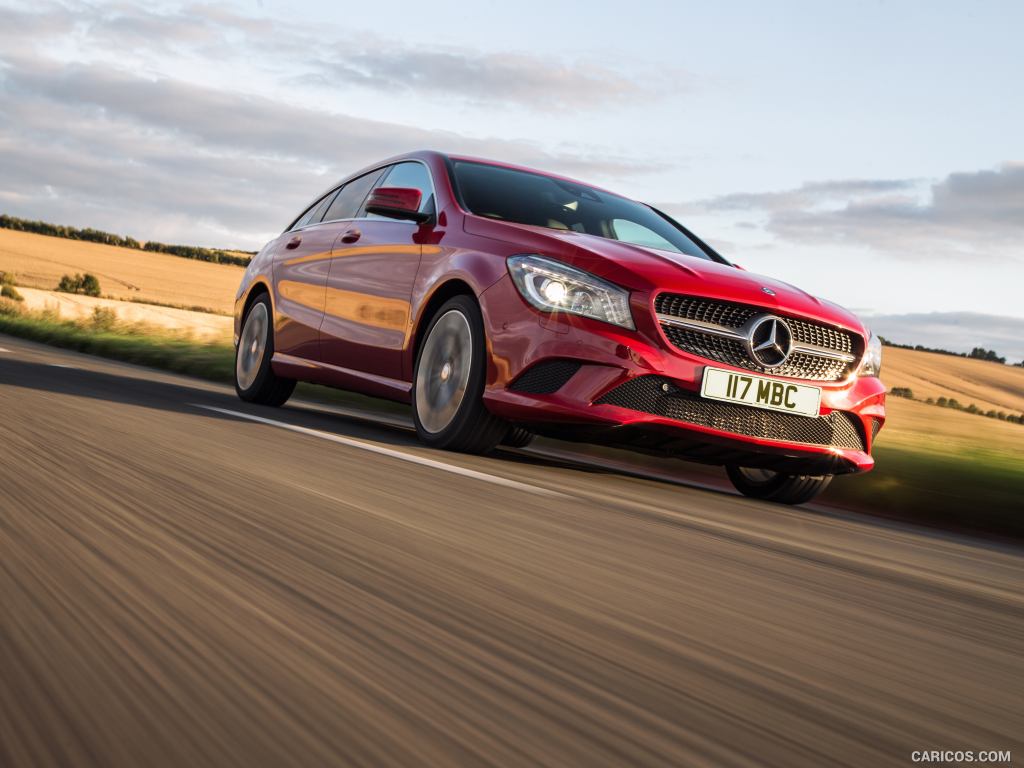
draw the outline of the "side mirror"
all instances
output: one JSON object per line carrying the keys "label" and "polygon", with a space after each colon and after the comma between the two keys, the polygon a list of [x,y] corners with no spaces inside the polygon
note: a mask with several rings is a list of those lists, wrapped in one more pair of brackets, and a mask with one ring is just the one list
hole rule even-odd
{"label": "side mirror", "polygon": [[421,223],[426,221],[430,218],[430,214],[418,211],[422,201],[422,194],[420,190],[412,188],[390,187],[380,187],[372,191],[366,205],[366,212],[394,219],[415,221]]}

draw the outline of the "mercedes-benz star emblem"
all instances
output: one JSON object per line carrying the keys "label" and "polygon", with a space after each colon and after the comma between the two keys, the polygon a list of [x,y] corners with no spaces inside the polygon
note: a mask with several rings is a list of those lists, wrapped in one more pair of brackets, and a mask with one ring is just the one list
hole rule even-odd
{"label": "mercedes-benz star emblem", "polygon": [[790,355],[793,341],[791,330],[784,320],[774,316],[766,315],[757,319],[750,327],[747,337],[748,352],[754,362],[766,368],[775,368],[784,364]]}
{"label": "mercedes-benz star emblem", "polygon": [[776,292],[772,289],[764,286],[761,286],[761,291],[766,294],[771,296],[775,296]]}

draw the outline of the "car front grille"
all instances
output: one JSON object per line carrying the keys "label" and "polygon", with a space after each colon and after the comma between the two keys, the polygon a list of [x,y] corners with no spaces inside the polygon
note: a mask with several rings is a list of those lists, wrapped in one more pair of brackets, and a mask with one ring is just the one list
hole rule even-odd
{"label": "car front grille", "polygon": [[764,309],[735,303],[715,301],[671,293],[662,293],[656,297],[655,306],[658,322],[671,344],[681,350],[706,359],[761,373],[785,377],[823,381],[838,381],[850,376],[862,351],[860,337],[819,323],[790,317],[782,317],[792,333],[793,351],[782,365],[770,368],[763,366],[753,359],[747,349],[745,326],[757,317],[774,314]]}
{"label": "car front grille", "polygon": [[843,411],[834,411],[828,415],[812,418],[705,399],[694,393],[680,389],[667,379],[654,375],[645,375],[631,379],[606,393],[594,403],[612,405],[735,434],[773,440],[810,445],[843,448],[865,451],[866,447],[861,430],[852,416]]}

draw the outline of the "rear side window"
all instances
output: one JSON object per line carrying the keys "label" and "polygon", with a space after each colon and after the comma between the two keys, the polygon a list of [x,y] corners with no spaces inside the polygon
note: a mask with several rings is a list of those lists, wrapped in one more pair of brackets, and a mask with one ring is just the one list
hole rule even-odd
{"label": "rear side window", "polygon": [[367,195],[378,179],[382,176],[386,169],[380,169],[352,180],[343,187],[330,205],[323,220],[328,221],[355,218]]}
{"label": "rear side window", "polygon": [[320,222],[323,218],[325,212],[338,191],[336,188],[322,198],[319,202],[315,204],[293,225],[293,229],[303,227]]}
{"label": "rear side window", "polygon": [[[434,206],[432,182],[425,166],[417,162],[404,162],[391,166],[388,175],[381,181],[381,186],[419,189],[422,196],[419,212],[432,212]],[[372,214],[365,214],[370,218],[383,218]]]}

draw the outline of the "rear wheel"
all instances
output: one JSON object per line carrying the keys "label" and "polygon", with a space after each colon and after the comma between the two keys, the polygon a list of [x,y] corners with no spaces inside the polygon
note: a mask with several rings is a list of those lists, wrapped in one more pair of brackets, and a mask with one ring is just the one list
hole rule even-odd
{"label": "rear wheel", "polygon": [[825,489],[832,480],[832,475],[811,476],[807,475],[791,475],[764,469],[730,466],[726,467],[729,478],[737,490],[748,497],[785,504],[800,504],[810,501]]}
{"label": "rear wheel", "polygon": [[276,407],[285,403],[291,395],[296,385],[296,381],[277,376],[272,370],[271,361],[274,352],[270,300],[268,294],[262,294],[250,305],[244,318],[238,346],[236,350],[235,386],[238,396],[244,401]]}
{"label": "rear wheel", "polygon": [[433,447],[470,453],[484,453],[494,448],[508,432],[509,424],[489,413],[482,401],[486,370],[486,345],[482,315],[475,300],[467,296],[456,296],[448,301],[437,311],[428,328],[416,361],[412,395],[414,420],[418,436],[425,443]]}

